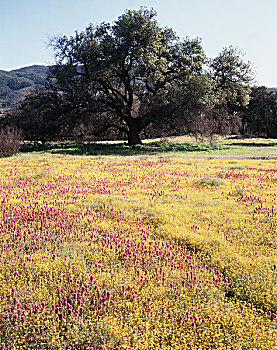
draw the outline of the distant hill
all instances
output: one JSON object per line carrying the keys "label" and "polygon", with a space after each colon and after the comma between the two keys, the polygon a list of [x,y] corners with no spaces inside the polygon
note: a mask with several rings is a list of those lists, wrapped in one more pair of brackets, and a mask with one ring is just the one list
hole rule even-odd
{"label": "distant hill", "polygon": [[266,90],[271,91],[277,92],[277,87],[271,87],[273,88],[269,88]]}
{"label": "distant hill", "polygon": [[32,65],[34,66],[24,67],[16,70],[8,71],[0,70],[0,111],[7,110],[13,107],[17,104],[21,102],[27,94],[32,92],[33,89],[43,84],[49,72],[49,67],[40,65]]}

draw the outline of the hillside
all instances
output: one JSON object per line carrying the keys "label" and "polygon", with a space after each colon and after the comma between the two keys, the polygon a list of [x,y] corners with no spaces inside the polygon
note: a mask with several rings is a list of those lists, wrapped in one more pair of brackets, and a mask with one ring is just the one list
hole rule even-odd
{"label": "hillside", "polygon": [[29,93],[36,87],[42,85],[49,71],[49,67],[45,66],[37,65],[32,66],[20,68],[15,70],[9,71],[0,70],[0,109],[9,109],[15,105],[23,100],[25,96]]}

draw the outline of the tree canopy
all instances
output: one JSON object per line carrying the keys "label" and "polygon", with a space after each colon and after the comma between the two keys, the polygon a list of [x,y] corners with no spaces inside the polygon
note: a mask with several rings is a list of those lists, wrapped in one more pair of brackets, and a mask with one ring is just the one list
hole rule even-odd
{"label": "tree canopy", "polygon": [[270,137],[274,138],[277,137],[277,94],[272,91],[268,91],[266,87],[262,86],[252,88],[250,97],[250,101],[247,109],[243,116],[243,133],[249,136],[256,135],[263,137]]}
{"label": "tree canopy", "polygon": [[97,26],[90,25],[84,32],[76,32],[74,36],[69,38],[65,36],[53,39],[52,43],[55,53],[57,64],[52,71],[52,75],[59,87],[77,109],[78,114],[102,115],[104,124],[97,129],[117,128],[127,134],[129,145],[141,143],[140,132],[153,122],[172,116],[176,108],[175,98],[176,92],[190,76],[199,74],[202,72],[205,55],[201,46],[199,39],[180,39],[170,28],[163,28],[157,23],[155,11],[142,8],[137,11],[128,10],[122,15],[113,24],[103,23]]}
{"label": "tree canopy", "polygon": [[199,39],[179,38],[171,28],[159,26],[156,11],[142,7],[138,10],[127,10],[114,22],[88,26],[84,31],[76,32],[71,36],[54,37],[50,42],[55,54],[56,64],[50,68],[50,74],[44,89],[28,97],[20,107],[13,119],[24,132],[26,138],[45,141],[53,138],[68,137],[77,134],[98,137],[103,134],[109,137],[126,135],[130,146],[140,144],[142,133],[157,135],[160,131],[210,136],[216,133],[225,134],[238,132],[249,102],[253,75],[250,63],[244,61],[240,50],[231,46],[224,48],[214,59],[207,59]]}

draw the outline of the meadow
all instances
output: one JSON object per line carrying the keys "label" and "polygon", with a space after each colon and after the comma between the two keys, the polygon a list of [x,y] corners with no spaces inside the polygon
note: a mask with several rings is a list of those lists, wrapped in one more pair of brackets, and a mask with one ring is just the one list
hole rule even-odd
{"label": "meadow", "polygon": [[215,159],[211,157],[200,159],[164,155],[159,157],[142,156],[134,157],[77,156],[45,153],[27,154],[0,160],[0,337],[1,349],[187,349],[276,349],[277,339],[277,161],[273,159]]}
{"label": "meadow", "polygon": [[217,155],[251,157],[277,157],[277,144],[276,139],[263,139],[259,138],[245,139],[239,139],[233,136],[226,137],[216,136],[213,140],[209,139],[199,140],[185,135],[175,137],[148,139],[144,140],[142,145],[138,145],[130,147],[123,141],[101,141],[80,143],[75,141],[70,141],[48,142],[43,145],[39,143],[31,143],[26,142],[21,146],[21,151],[27,153],[33,152],[42,153],[76,155],[111,156],[158,156],[163,155],[170,156],[183,155],[200,156]]}

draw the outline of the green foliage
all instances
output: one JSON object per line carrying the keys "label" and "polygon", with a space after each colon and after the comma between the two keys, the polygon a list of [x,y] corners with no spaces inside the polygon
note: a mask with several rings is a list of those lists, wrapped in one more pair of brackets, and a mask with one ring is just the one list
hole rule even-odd
{"label": "green foliage", "polygon": [[248,107],[243,117],[244,134],[249,135],[256,135],[266,137],[277,138],[277,93],[272,91],[268,91],[266,87],[254,87],[252,89],[250,102]]}
{"label": "green foliage", "polygon": [[206,143],[201,142],[193,143],[189,142],[185,143],[174,142],[168,141],[160,141],[156,142],[153,142],[148,145],[143,146],[143,147],[147,147],[149,149],[155,150],[156,147],[159,152],[168,152],[172,151],[177,152],[191,152],[195,151],[204,152],[210,152],[216,150],[223,149],[224,147],[225,146],[218,145],[214,145]]}
{"label": "green foliage", "polygon": [[223,49],[216,58],[211,60],[210,65],[212,74],[215,77],[217,90],[221,100],[221,104],[223,104],[229,114],[232,114],[240,112],[248,105],[250,90],[249,85],[253,80],[253,73],[250,62],[245,62],[243,59],[243,53],[238,49],[231,46]]}
{"label": "green foliage", "polygon": [[76,32],[74,36],[69,38],[65,36],[52,39],[52,45],[56,53],[57,64],[52,70],[52,74],[60,89],[67,98],[69,103],[80,106],[82,112],[98,118],[97,125],[99,133],[108,128],[116,128],[128,135],[128,145],[141,144],[140,132],[152,123],[156,123],[172,117],[177,107],[176,100],[176,92],[181,84],[191,76],[201,73],[205,57],[199,39],[179,39],[172,29],[160,27],[156,19],[156,11],[142,8],[137,11],[128,10],[112,24],[106,23],[96,26],[90,26],[83,32]]}
{"label": "green foliage", "polygon": [[180,108],[176,114],[179,126],[183,127],[183,132],[189,133],[197,138],[207,137],[212,140],[214,134],[226,135],[231,133],[237,134],[241,126],[241,116],[248,104],[250,89],[248,85],[251,81],[252,77],[251,65],[243,61],[241,52],[237,49],[230,47],[224,49],[217,57],[209,62],[210,72],[199,75],[193,75],[184,81],[181,89],[177,90]]}
{"label": "green foliage", "polygon": [[62,99],[56,94],[55,94],[41,90],[36,93],[28,95],[18,110],[10,113],[2,120],[2,124],[4,124],[20,128],[25,140],[34,141],[40,141],[44,143],[51,140],[60,138],[62,134],[60,134],[62,122],[60,119],[61,113],[58,112],[62,110]]}
{"label": "green foliage", "polygon": [[222,185],[222,181],[219,178],[215,177],[203,177],[199,180],[198,184],[201,186],[217,187],[221,185]]}
{"label": "green foliage", "polygon": [[245,167],[244,166],[240,164],[236,164],[231,166],[230,165],[229,170],[241,170]]}

